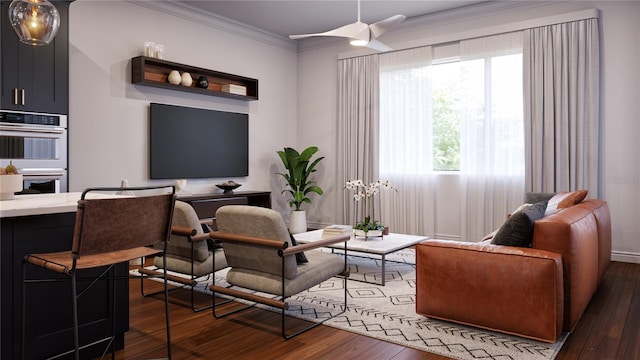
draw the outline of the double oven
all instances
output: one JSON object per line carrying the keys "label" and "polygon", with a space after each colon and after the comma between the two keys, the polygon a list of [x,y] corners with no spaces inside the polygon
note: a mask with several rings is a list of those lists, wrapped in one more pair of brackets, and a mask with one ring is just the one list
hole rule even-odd
{"label": "double oven", "polygon": [[18,173],[23,175],[23,194],[68,192],[68,152],[67,119],[66,115],[9,111],[1,110],[0,115],[0,166],[5,167],[11,162],[17,167]]}

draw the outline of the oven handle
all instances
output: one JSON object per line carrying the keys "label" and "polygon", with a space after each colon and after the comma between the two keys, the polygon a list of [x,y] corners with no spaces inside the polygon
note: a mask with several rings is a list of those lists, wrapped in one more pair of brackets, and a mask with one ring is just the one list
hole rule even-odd
{"label": "oven handle", "polygon": [[0,130],[4,131],[19,132],[45,133],[58,134],[63,134],[64,130],[63,128],[57,127],[45,128],[39,127],[17,126],[10,126],[0,125]]}
{"label": "oven handle", "polygon": [[64,169],[28,169],[24,168],[19,170],[19,173],[23,175],[23,177],[28,178],[52,177],[64,177]]}

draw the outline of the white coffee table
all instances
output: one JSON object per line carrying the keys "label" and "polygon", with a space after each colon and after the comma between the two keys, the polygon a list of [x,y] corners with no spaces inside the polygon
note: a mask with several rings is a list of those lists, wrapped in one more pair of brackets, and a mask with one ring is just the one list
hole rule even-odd
{"label": "white coffee table", "polygon": [[[352,236],[347,243],[347,251],[351,251],[381,256],[381,267],[382,275],[381,285],[385,286],[385,257],[389,254],[407,248],[430,238],[423,236],[411,235],[391,233],[382,237],[370,237],[366,239]],[[320,229],[302,233],[294,234],[295,239],[300,243],[311,243],[323,239],[323,230]],[[340,249],[344,250],[344,243],[327,246],[333,249]]]}

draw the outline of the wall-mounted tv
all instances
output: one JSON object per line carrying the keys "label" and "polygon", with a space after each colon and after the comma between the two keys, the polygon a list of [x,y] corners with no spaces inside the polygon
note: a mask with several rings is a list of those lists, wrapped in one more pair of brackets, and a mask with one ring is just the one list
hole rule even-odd
{"label": "wall-mounted tv", "polygon": [[248,158],[249,154],[248,143],[248,114],[236,113],[171,105],[150,103],[150,179],[159,179],[226,178],[248,176]]}

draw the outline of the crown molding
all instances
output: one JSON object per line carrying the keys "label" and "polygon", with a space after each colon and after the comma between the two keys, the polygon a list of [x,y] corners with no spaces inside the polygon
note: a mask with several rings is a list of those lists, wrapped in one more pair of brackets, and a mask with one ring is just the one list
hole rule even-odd
{"label": "crown molding", "polygon": [[[295,40],[243,23],[219,15],[212,12],[204,12],[177,0],[150,1],[146,0],[124,0],[130,3],[191,21],[232,34],[295,52],[302,52],[337,46],[344,43],[345,39],[332,37],[317,37]],[[510,1],[492,0],[455,9],[414,17],[408,18],[393,29],[394,37],[404,32],[408,32],[416,28],[422,28],[426,29],[449,24],[471,21],[493,16],[545,6],[567,2],[567,0],[540,0]],[[345,48],[350,50],[340,53],[339,58],[367,55],[377,51],[364,48],[353,48],[346,43]],[[417,46],[411,42],[399,44],[388,44],[399,49]]]}
{"label": "crown molding", "polygon": [[211,12],[204,12],[200,9],[196,9],[188,5],[178,1],[172,0],[159,1],[137,0],[124,0],[130,3],[191,21],[232,34],[275,46],[290,51],[297,51],[297,43],[293,40],[287,38],[219,15]]}

